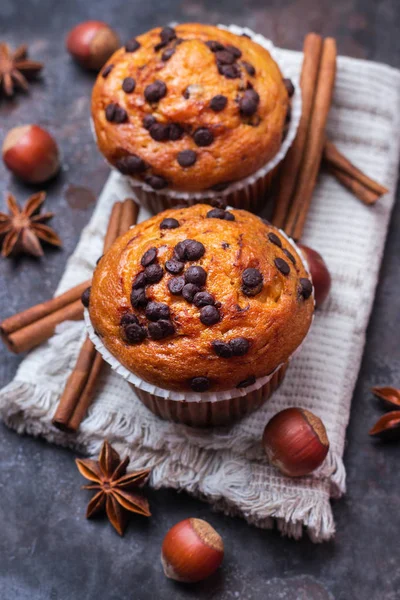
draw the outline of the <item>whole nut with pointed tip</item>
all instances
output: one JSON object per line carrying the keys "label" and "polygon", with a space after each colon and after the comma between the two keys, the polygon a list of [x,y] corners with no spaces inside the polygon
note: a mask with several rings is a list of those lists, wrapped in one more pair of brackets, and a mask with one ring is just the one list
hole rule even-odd
{"label": "whole nut with pointed tip", "polygon": [[69,33],[66,40],[66,46],[68,51],[79,64],[84,67],[91,70],[98,71],[105,63],[108,59],[120,46],[120,41],[118,35],[105,23],[101,21],[86,21],[74,27]]}
{"label": "whole nut with pointed tip", "polygon": [[16,127],[10,130],[5,138],[2,149],[2,154],[3,160],[7,168],[16,176],[25,182],[30,183],[42,183],[48,180],[58,172],[60,166],[58,146],[52,136],[44,129],[34,124]]}
{"label": "whole nut with pointed tip", "polygon": [[222,562],[224,554],[224,545],[221,537],[210,524],[203,520],[196,518],[188,518],[174,525],[167,533],[163,541],[161,559],[165,575],[173,580],[184,582],[197,582],[206,578],[216,571]]}
{"label": "whole nut with pointed tip", "polygon": [[296,477],[308,475],[322,464],[329,450],[329,442],[324,424],[318,417],[308,410],[296,407],[292,407],[278,412],[267,424],[263,432],[262,444],[267,455],[269,462],[276,467],[284,474],[291,477]]}

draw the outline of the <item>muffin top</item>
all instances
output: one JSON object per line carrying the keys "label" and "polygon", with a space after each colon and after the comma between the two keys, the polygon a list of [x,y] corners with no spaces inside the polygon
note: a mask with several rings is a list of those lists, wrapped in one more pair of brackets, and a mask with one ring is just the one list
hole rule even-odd
{"label": "muffin top", "polygon": [[92,114],[98,146],[106,159],[124,174],[138,178],[157,190],[165,188],[186,191],[218,189],[253,173],[274,157],[281,145],[289,103],[289,94],[279,69],[267,50],[245,36],[239,36],[216,27],[197,24],[185,24],[174,27],[156,28],[130,41],[111,57],[97,78],[92,94]]}
{"label": "muffin top", "polygon": [[279,230],[257,216],[242,210],[225,211],[201,204],[186,208],[167,210],[134,227],[118,239],[99,262],[94,274],[90,296],[89,311],[92,325],[108,350],[129,370],[144,380],[165,389],[201,392],[226,390],[253,384],[256,378],[268,375],[288,359],[304,338],[311,324],[314,304],[312,286],[300,256]]}

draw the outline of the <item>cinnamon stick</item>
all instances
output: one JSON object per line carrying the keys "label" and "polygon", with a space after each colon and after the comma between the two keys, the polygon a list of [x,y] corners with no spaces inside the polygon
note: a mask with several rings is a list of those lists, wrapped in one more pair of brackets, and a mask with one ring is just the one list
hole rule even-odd
{"label": "cinnamon stick", "polygon": [[0,331],[3,336],[8,336],[14,332],[23,328],[32,323],[49,315],[79,299],[84,291],[90,284],[90,279],[70,289],[64,293],[45,302],[38,304],[8,318],[3,321],[0,326]]}
{"label": "cinnamon stick", "polygon": [[296,190],[285,226],[285,231],[296,240],[301,237],[312,196],[321,162],[325,139],[325,129],[332,98],[336,72],[336,59],[337,53],[335,40],[331,38],[326,38],[323,43],[322,54],[315,97],[309,129]]}
{"label": "cinnamon stick", "polygon": [[126,198],[123,203],[122,208],[120,222],[119,231],[119,235],[122,235],[128,231],[137,221],[138,214],[139,208],[135,201],[131,198]]}
{"label": "cinnamon stick", "polygon": [[[85,355],[89,356],[89,360],[85,363],[86,373],[86,379],[81,378],[79,374],[80,367],[79,363],[80,354],[74,370],[69,378],[55,414],[52,421],[57,428],[69,432],[75,432],[83,419],[93,399],[93,395],[104,361],[98,353],[90,339],[87,337],[81,351]],[[119,202],[114,204],[104,242],[105,253],[117,237],[128,230],[137,221],[138,208],[135,202],[128,197],[123,204]],[[75,381],[81,381],[83,385],[77,386]],[[74,371],[78,369],[78,375],[74,377]]]}
{"label": "cinnamon stick", "polygon": [[326,139],[324,148],[323,157],[324,162],[330,167],[334,167],[334,171],[339,170],[349,177],[370,190],[378,197],[388,193],[388,189],[369,177],[348,160],[338,149],[332,141]]}
{"label": "cinnamon stick", "polygon": [[68,423],[70,416],[78,401],[88,381],[96,354],[96,350],[90,339],[87,336],[79,354],[77,361],[73,370],[68,379],[52,422],[58,429],[65,430],[68,428]]}
{"label": "cinnamon stick", "polygon": [[67,320],[79,320],[83,319],[83,307],[80,299],[79,299],[34,322],[23,328],[18,330],[7,336],[4,336],[4,340],[7,346],[12,352],[17,353],[27,352],[50,338],[54,333],[57,325]]}
{"label": "cinnamon stick", "polygon": [[365,204],[370,206],[375,204],[382,194],[378,194],[365,186],[356,179],[332,165],[333,164],[327,164],[328,171],[345,187],[350,191]]}
{"label": "cinnamon stick", "polygon": [[121,220],[122,208],[122,202],[118,201],[119,202],[115,202],[112,208],[106,233],[103,246],[103,253],[107,252],[110,247],[118,236],[119,234]]}
{"label": "cinnamon stick", "polygon": [[102,357],[96,350],[96,353],[84,388],[81,394],[70,419],[67,425],[67,430],[71,432],[76,432],[85,416],[93,400],[93,396],[104,362]]}
{"label": "cinnamon stick", "polygon": [[322,40],[321,36],[314,33],[311,33],[306,36],[303,49],[304,55],[300,80],[300,85],[302,97],[302,113],[296,137],[283,163],[279,177],[279,188],[274,211],[272,222],[276,227],[283,228],[291,198],[292,198],[298,176],[307,136],[315,93],[322,50]]}

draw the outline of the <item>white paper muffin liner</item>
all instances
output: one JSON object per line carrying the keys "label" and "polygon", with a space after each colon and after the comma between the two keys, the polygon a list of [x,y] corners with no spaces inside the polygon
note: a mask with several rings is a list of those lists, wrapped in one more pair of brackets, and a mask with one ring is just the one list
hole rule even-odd
{"label": "white paper muffin liner", "polygon": [[[142,379],[130,371],[123,365],[118,360],[105,346],[102,341],[101,337],[97,335],[90,320],[89,312],[85,307],[84,314],[84,318],[87,329],[88,335],[97,350],[114,371],[135,387],[143,391],[168,400],[191,402],[215,402],[243,397],[251,393],[260,389],[273,379],[274,375],[299,352],[311,328],[311,325],[305,337],[302,342],[294,352],[285,362],[278,365],[274,371],[268,375],[256,379],[253,385],[243,388],[235,388],[228,390],[217,392],[209,392],[199,393],[170,390],[156,386]],[[304,266],[309,276],[310,276],[308,265],[304,255],[292,239],[287,236],[282,230],[279,230],[281,234],[296,251],[302,260]]]}
{"label": "white paper muffin liner", "polygon": [[[286,136],[278,152],[269,162],[252,174],[241,180],[234,182],[221,191],[208,190],[195,192],[186,192],[168,189],[164,190],[156,190],[141,180],[128,176],[124,176],[129,182],[139,201],[153,212],[158,212],[178,204],[192,205],[203,201],[209,203],[214,199],[223,199],[232,204],[232,200],[238,197],[247,190],[251,191],[251,196],[258,195],[263,196],[268,186],[267,180],[263,186],[261,181],[268,176],[286,155],[296,136],[301,116],[302,104],[298,73],[285,64],[279,52],[274,46],[270,40],[246,27],[232,25],[226,26],[219,23],[218,28],[227,30],[237,35],[247,34],[258,44],[268,50],[272,57],[278,65],[284,77],[291,79],[295,87],[295,91],[291,99],[291,118]],[[254,209],[254,201],[245,199],[242,207],[235,202],[235,208],[242,208],[250,210]],[[96,141],[96,136],[92,122],[91,127]],[[112,170],[116,168],[109,163]]]}

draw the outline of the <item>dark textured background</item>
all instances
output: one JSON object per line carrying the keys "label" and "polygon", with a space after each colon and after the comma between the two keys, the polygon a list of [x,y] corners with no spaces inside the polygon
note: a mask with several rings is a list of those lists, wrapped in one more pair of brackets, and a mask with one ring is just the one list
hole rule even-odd
{"label": "dark textured background", "polygon": [[[352,407],[345,460],[348,477],[348,494],[333,506],[338,531],[334,542],[315,546],[305,538],[301,543],[279,537],[279,533],[255,529],[238,520],[212,513],[208,505],[173,491],[149,492],[153,515],[152,520],[134,519],[122,540],[105,521],[86,521],[84,515],[87,495],[79,489],[82,482],[71,453],[0,427],[0,600],[174,599],[319,600],[394,600],[400,598],[400,571],[398,532],[400,526],[398,461],[400,449],[398,445],[375,445],[366,433],[382,411],[369,392],[371,384],[399,384],[400,358],[399,335],[400,210],[397,206],[393,216],[361,370]],[[0,260],[0,315],[1,319],[51,295],[89,217],[108,172],[93,143],[88,124],[90,91],[94,77],[80,70],[65,53],[63,42],[67,30],[81,20],[99,17],[114,26],[124,40],[154,26],[177,20],[232,23],[250,26],[282,46],[299,50],[304,36],[310,30],[337,37],[340,53],[385,62],[398,67],[400,55],[400,3],[396,0],[249,0],[196,0],[177,2],[173,0],[94,0],[61,2],[54,0],[0,0],[0,38],[14,45],[29,42],[32,57],[46,62],[42,82],[33,85],[29,97],[18,96],[14,101],[0,101],[0,144],[8,128],[33,121],[48,128],[57,138],[63,154],[63,172],[48,188],[47,206],[57,214],[52,223],[64,240],[63,251],[49,251],[42,260]],[[159,561],[160,545],[166,531],[180,519],[190,516],[203,517],[215,525],[225,539],[226,553],[223,569],[208,581],[190,588],[165,580]],[[5,190],[12,190],[21,201],[31,192],[8,175],[0,163],[1,207]],[[8,354],[1,348],[0,386],[12,379],[21,358]]]}

